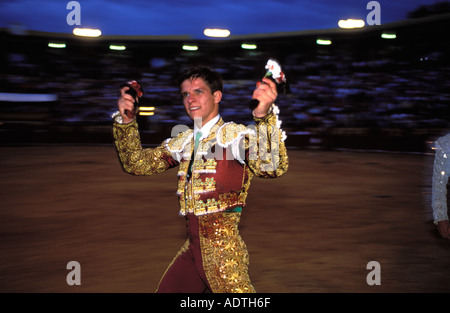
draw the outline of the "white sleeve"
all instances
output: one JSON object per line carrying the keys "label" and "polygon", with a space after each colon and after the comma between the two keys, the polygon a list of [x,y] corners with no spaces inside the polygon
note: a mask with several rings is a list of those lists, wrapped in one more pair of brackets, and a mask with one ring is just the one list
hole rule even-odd
{"label": "white sleeve", "polygon": [[447,185],[449,177],[448,165],[448,152],[440,145],[438,140],[435,145],[435,156],[433,168],[432,185],[432,206],[434,222],[436,223],[442,220],[448,220],[447,209]]}

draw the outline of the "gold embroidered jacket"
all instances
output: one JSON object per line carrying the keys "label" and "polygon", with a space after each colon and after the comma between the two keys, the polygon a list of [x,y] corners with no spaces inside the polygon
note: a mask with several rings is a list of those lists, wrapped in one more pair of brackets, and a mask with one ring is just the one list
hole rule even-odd
{"label": "gold embroidered jacket", "polygon": [[[164,171],[179,165],[177,194],[179,198],[180,214],[193,213],[198,216],[210,213],[228,211],[238,207],[244,207],[251,179],[255,176],[266,178],[275,178],[286,172],[288,168],[288,157],[284,142],[285,134],[281,129],[277,114],[271,113],[263,118],[254,118],[256,125],[249,126],[233,123],[224,123],[221,118],[212,128],[207,138],[201,141],[194,157],[193,155],[193,130],[190,129],[180,133],[175,137],[167,139],[159,146],[155,148],[142,148],[136,120],[128,124],[121,124],[114,122],[113,131],[116,147],[123,167],[126,172],[137,175],[150,175]],[[188,177],[188,170],[192,156],[194,159],[192,165],[192,177]]]}

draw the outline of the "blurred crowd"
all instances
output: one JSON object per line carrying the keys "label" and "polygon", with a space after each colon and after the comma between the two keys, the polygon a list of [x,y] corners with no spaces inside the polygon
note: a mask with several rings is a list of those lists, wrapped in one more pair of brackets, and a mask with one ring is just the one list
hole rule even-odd
{"label": "blurred crowd", "polygon": [[[78,123],[101,124],[110,122],[110,116],[115,110],[120,85],[130,79],[139,79],[146,89],[142,105],[155,106],[155,115],[144,118],[144,125],[160,125],[188,122],[175,81],[181,70],[190,64],[202,62],[219,71],[224,76],[224,96],[221,107],[221,112],[225,119],[248,124],[251,120],[248,104],[257,79],[264,73],[265,56],[254,52],[240,52],[235,55],[215,55],[178,51],[164,55],[154,55],[150,52],[138,55],[130,51],[110,51],[90,53],[72,52],[68,49],[54,49],[48,48],[39,53],[31,49],[27,51],[9,51],[3,54],[2,67],[0,74],[0,92],[17,93],[41,93],[57,95],[58,99],[46,118],[49,123]],[[352,54],[338,53],[303,53],[298,50],[284,51],[280,60],[288,79],[290,92],[279,96],[277,103],[280,107],[283,126],[292,132],[308,129],[355,128],[446,128],[450,126],[450,64],[446,55],[438,52],[402,59],[378,55],[368,58],[354,58]],[[18,105],[14,108],[7,109],[33,113],[33,106]]]}

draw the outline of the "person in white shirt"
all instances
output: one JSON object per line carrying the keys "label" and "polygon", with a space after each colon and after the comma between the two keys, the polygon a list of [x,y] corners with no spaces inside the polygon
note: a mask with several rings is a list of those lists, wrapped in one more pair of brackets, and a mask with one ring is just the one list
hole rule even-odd
{"label": "person in white shirt", "polygon": [[449,160],[450,156],[450,133],[437,139],[435,143],[435,155],[432,179],[432,206],[434,223],[436,224],[440,234],[443,238],[450,239],[450,226],[448,216],[447,193],[447,187],[450,171],[450,164]]}

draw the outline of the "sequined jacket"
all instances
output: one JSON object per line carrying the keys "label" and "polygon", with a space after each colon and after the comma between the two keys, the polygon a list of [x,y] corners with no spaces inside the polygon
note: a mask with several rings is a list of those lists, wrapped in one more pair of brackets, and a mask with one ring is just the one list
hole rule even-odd
{"label": "sequined jacket", "polygon": [[445,135],[445,136],[438,138],[435,144],[435,155],[432,179],[432,206],[434,222],[436,223],[442,220],[448,220],[447,195],[447,187],[450,171],[450,163],[448,159],[450,156],[450,134]]}
{"label": "sequined jacket", "polygon": [[176,136],[166,140],[159,146],[155,148],[142,148],[136,120],[128,124],[121,124],[114,121],[113,130],[115,145],[123,167],[126,172],[137,175],[151,175],[178,166],[178,184],[177,193],[179,200],[181,216],[191,212],[198,216],[218,212],[228,211],[238,207],[244,207],[251,180],[254,176],[269,178],[278,177],[288,170],[288,157],[284,142],[286,135],[281,129],[277,114],[271,113],[263,118],[254,118],[256,124],[252,127],[234,123],[226,123],[221,119],[213,126],[207,138],[201,141],[198,148],[192,164],[192,175],[188,178],[188,170],[193,152],[193,130],[189,129],[180,133]]}

